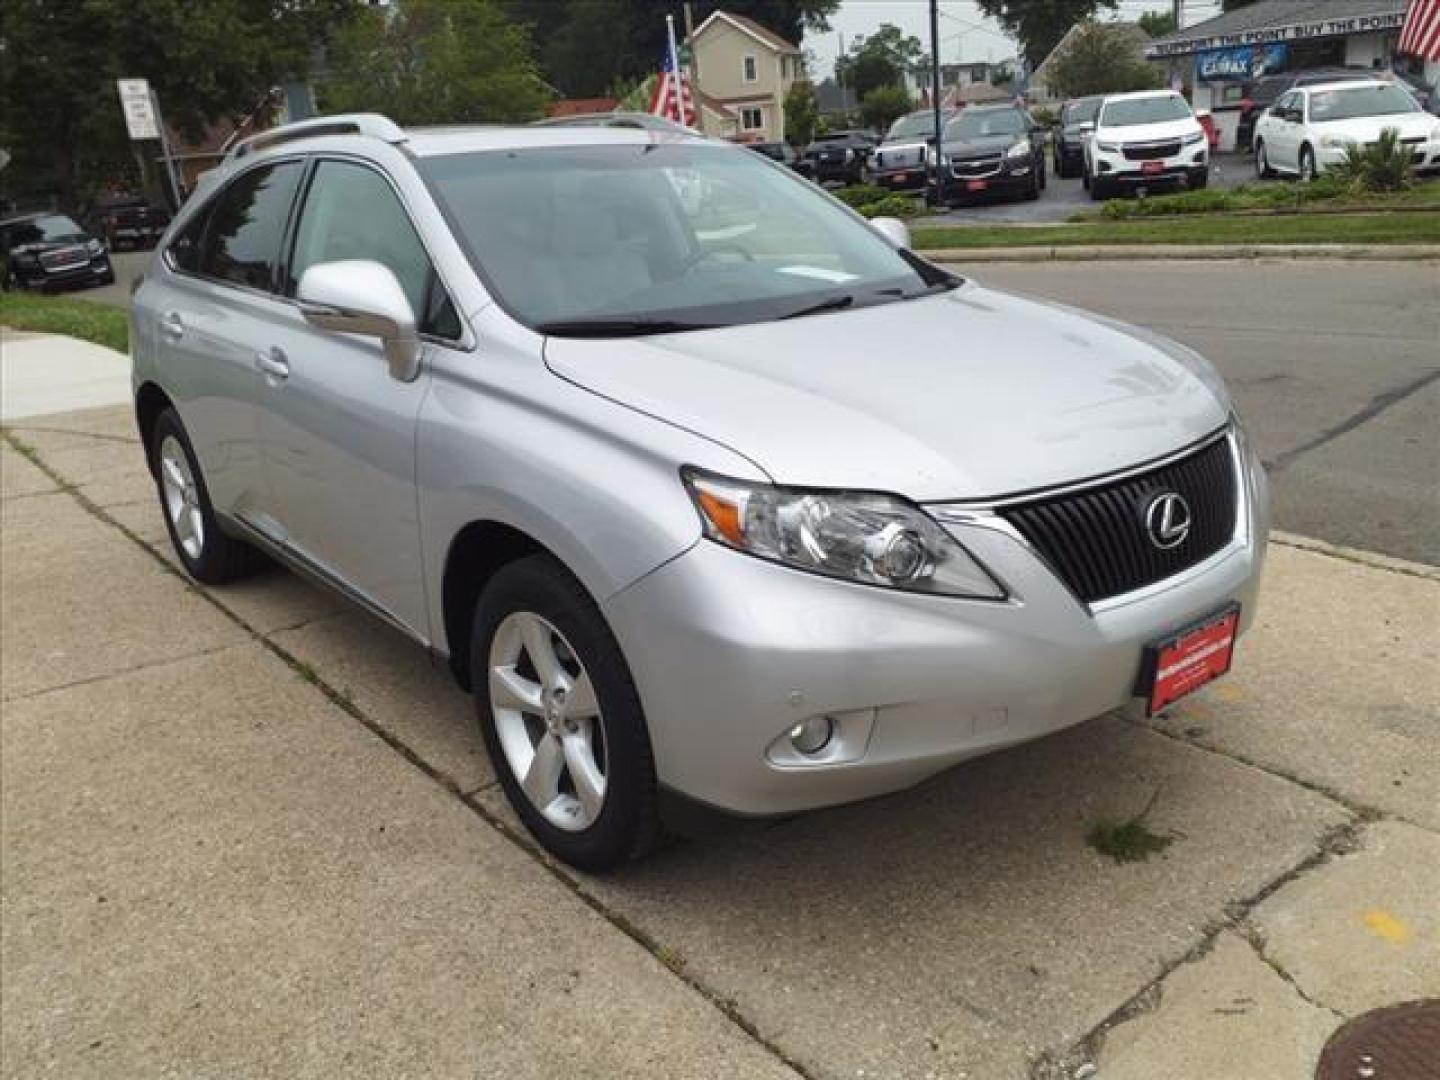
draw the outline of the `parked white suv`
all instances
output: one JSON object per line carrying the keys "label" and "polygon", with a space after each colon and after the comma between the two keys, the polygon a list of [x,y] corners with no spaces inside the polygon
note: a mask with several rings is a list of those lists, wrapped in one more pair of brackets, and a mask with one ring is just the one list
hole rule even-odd
{"label": "parked white suv", "polygon": [[1410,148],[1412,166],[1418,171],[1440,169],[1440,119],[1426,113],[1403,86],[1389,81],[1376,80],[1363,82],[1350,81],[1299,87],[1285,94],[1257,121],[1254,144],[1256,171],[1262,178],[1280,172],[1308,180],[1343,161],[1348,149],[1376,142],[1385,128],[1395,129],[1402,144]]}
{"label": "parked white suv", "polygon": [[1111,198],[1122,191],[1167,182],[1202,188],[1207,185],[1209,168],[1207,136],[1185,99],[1172,91],[1151,91],[1107,96],[1099,109],[1094,129],[1085,145],[1084,181],[1095,201]]}

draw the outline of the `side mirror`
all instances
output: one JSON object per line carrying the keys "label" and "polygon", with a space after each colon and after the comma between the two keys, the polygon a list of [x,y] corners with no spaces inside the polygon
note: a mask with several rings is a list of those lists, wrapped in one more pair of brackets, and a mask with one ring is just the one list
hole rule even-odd
{"label": "side mirror", "polygon": [[909,229],[900,218],[882,216],[871,219],[869,223],[871,227],[893,246],[899,249],[909,249],[912,243]]}
{"label": "side mirror", "polygon": [[304,318],[312,325],[328,330],[378,338],[382,344],[391,376],[403,382],[413,381],[419,373],[420,344],[414,312],[397,279],[388,267],[372,260],[344,260],[313,265],[302,275],[297,292]]}
{"label": "side mirror", "polygon": [[1081,135],[1088,135],[1093,133],[1095,129],[1095,123],[1091,121],[1086,121],[1078,124],[1078,130]]}

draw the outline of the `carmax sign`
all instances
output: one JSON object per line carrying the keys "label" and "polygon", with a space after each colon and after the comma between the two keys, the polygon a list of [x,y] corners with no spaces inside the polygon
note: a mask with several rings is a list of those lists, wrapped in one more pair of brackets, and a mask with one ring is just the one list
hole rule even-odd
{"label": "carmax sign", "polygon": [[1235,33],[1157,42],[1147,47],[1146,56],[1151,59],[1191,54],[1202,51],[1251,45],[1294,42],[1329,37],[1342,36],[1401,29],[1406,15],[1402,3],[1400,10],[1391,13],[1360,16],[1267,27],[1257,27]]}

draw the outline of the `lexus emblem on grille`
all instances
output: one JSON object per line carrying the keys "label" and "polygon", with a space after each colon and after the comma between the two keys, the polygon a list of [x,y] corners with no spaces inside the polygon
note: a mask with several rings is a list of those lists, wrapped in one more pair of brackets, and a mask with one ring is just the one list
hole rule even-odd
{"label": "lexus emblem on grille", "polygon": [[1145,514],[1145,528],[1150,540],[1155,547],[1164,550],[1172,549],[1184,542],[1192,527],[1192,517],[1188,503],[1179,493],[1167,491],[1155,496],[1148,505]]}

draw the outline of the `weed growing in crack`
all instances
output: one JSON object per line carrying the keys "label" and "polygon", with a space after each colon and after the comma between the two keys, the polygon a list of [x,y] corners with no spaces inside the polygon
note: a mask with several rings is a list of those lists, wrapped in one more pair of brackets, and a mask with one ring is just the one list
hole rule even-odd
{"label": "weed growing in crack", "polygon": [[1098,852],[1109,857],[1118,864],[1147,861],[1152,855],[1162,852],[1174,842],[1175,837],[1157,834],[1144,823],[1160,794],[1158,789],[1140,813],[1123,822],[1099,821],[1092,826],[1087,834],[1087,843]]}

